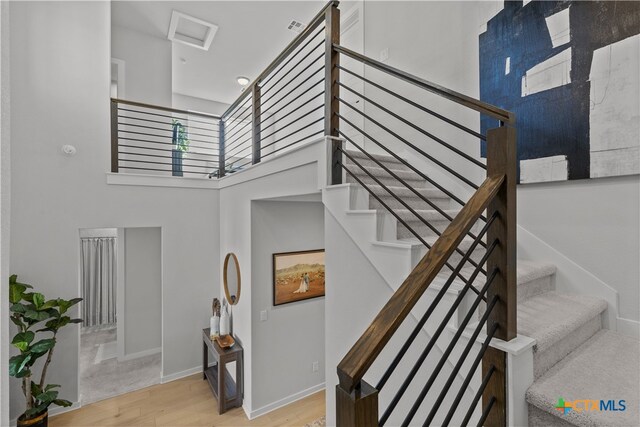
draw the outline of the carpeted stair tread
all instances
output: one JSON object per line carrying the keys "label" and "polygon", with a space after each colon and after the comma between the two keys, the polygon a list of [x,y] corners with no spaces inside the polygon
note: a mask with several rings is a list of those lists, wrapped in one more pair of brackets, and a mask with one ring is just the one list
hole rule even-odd
{"label": "carpeted stair tread", "polygon": [[[517,273],[517,284],[520,286],[543,277],[549,276],[555,273],[556,269],[554,265],[546,263],[538,263],[518,260]],[[444,283],[449,278],[452,272],[446,265],[434,281]],[[469,279],[473,273],[475,269],[473,265],[467,262],[460,272],[464,278]],[[474,286],[478,289],[482,288],[485,282],[485,276],[480,272],[474,281]],[[461,288],[465,283],[458,277],[453,283],[454,288]],[[484,248],[480,247],[476,247],[474,251],[479,251],[484,254]],[[454,268],[457,266],[457,263],[451,263]],[[468,242],[473,240],[467,237]]]}
{"label": "carpeted stair tread", "polygon": [[542,352],[561,340],[601,313],[607,308],[607,304],[604,300],[586,295],[564,294],[555,291],[551,291],[530,298],[518,304],[518,333],[536,339],[535,351]]}
{"label": "carpeted stair tread", "polygon": [[[385,186],[401,199],[415,199],[422,200],[415,193],[405,186]],[[416,191],[427,199],[450,199],[447,195],[440,190],[435,188],[416,188]],[[392,197],[389,192],[379,185],[368,185],[369,188],[374,194],[385,197]]]}
{"label": "carpeted stair tread", "polygon": [[[441,213],[434,209],[427,210],[419,209],[414,209],[414,212],[427,221],[450,221],[441,214]],[[422,223],[422,221],[412,212],[408,209],[394,209],[394,212],[401,218],[405,221],[410,223],[417,222]],[[453,219],[459,213],[460,209],[440,209],[445,213]]]}
{"label": "carpeted stair tread", "polygon": [[[402,164],[398,159],[394,157],[389,155],[375,154],[370,154],[371,156],[382,163],[386,166],[394,164]],[[361,151],[357,150],[347,150],[347,153],[358,161],[363,160],[371,160],[368,156]],[[346,162],[351,162],[347,157]]]}
{"label": "carpeted stair tread", "polygon": [[[639,410],[640,400],[638,384],[640,384],[640,341],[630,338],[609,330],[601,330],[535,381],[527,392],[527,402],[539,409],[577,426],[640,426]],[[626,400],[626,411],[581,411],[571,410],[566,413],[554,409],[559,398],[563,398],[565,402],[588,399],[599,400],[615,399],[618,409],[617,400]]]}

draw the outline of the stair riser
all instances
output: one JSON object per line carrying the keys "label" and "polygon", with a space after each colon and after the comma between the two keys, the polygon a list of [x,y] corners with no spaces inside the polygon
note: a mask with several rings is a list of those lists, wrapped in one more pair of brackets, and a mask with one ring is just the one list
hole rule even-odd
{"label": "stair riser", "polygon": [[[376,176],[376,179],[381,183],[386,186],[403,186],[398,180],[388,175],[385,176]],[[408,178],[410,179],[401,178],[409,185],[415,188],[431,188],[424,180],[417,178]],[[366,174],[361,175],[357,174],[358,178],[364,183],[368,185],[380,185],[373,178]],[[354,183],[358,183],[352,175],[347,174],[347,182]]]}
{"label": "stair riser", "polygon": [[[485,252],[484,248],[478,246],[473,252],[470,257],[470,259],[477,263],[481,260]],[[463,255],[455,251],[449,258],[449,263],[455,268],[462,259]],[[462,244],[458,247],[463,254],[466,254],[469,246],[468,244],[462,245]],[[420,251],[418,259],[422,259],[427,251],[425,247],[424,249]],[[467,267],[473,267],[468,261],[465,265]],[[485,276],[479,275],[478,281]],[[444,271],[450,271],[449,269]],[[480,282],[476,283],[476,285]],[[482,284],[479,285],[482,286]]]}
{"label": "stair riser", "polygon": [[524,301],[529,298],[542,294],[549,291],[554,290],[553,276],[549,275],[533,280],[523,283],[518,283],[517,301],[520,302]]}
{"label": "stair riser", "polygon": [[[406,197],[401,197],[402,200],[413,209],[426,210],[434,208],[417,197],[410,198]],[[383,202],[392,209],[406,209],[406,207],[399,201],[395,198],[387,195],[388,196],[380,196]],[[439,208],[444,210],[450,208],[451,202],[449,198],[429,198],[429,201]],[[371,196],[370,199],[370,209],[385,209],[382,205],[375,197]]]}
{"label": "stair riser", "polygon": [[[410,168],[399,162],[381,162],[385,167],[393,171],[400,171],[407,172],[412,171]],[[378,164],[372,160],[368,158],[357,158],[356,156],[355,160],[362,166],[366,168],[381,168]],[[352,168],[360,168],[355,164],[348,158],[344,160],[346,165],[352,165]]]}
{"label": "stair riser", "polygon": [[[411,221],[407,222],[410,227],[421,236],[432,236],[437,234],[433,230],[422,222]],[[429,220],[428,222],[437,230],[442,233],[451,222],[447,220]],[[415,235],[406,228],[403,224],[399,223],[398,226],[398,238],[415,238]],[[481,224],[477,224],[472,227],[471,232],[475,234],[482,229]]]}
{"label": "stair riser", "polygon": [[575,425],[568,422],[560,418],[540,409],[533,405],[528,404],[528,415],[529,427],[547,427],[551,426],[556,427],[575,427]]}
{"label": "stair riser", "polygon": [[549,348],[541,352],[534,350],[534,378],[537,379],[541,376],[557,363],[597,333],[602,327],[602,320],[601,313],[589,321],[585,323],[558,342]]}

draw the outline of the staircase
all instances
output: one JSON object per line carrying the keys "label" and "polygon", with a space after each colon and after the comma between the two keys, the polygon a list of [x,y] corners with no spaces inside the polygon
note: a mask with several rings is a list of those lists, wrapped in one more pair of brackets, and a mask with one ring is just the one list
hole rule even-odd
{"label": "staircase", "polygon": [[[638,407],[626,405],[625,411],[566,411],[556,409],[557,400],[562,397],[565,402],[585,399],[638,401],[638,384],[640,380],[638,352],[638,341],[608,330],[603,329],[602,316],[607,308],[606,301],[591,296],[563,294],[555,290],[554,281],[556,269],[553,265],[519,260],[517,271],[518,297],[518,335],[533,338],[533,382],[526,394],[530,426],[629,426],[636,425],[639,418]],[[393,157],[375,154],[375,162],[363,152],[349,150],[346,164],[355,166],[354,161],[367,167],[367,172],[353,166],[354,176],[347,176],[348,185],[343,186],[343,195],[349,208],[347,214],[363,214],[367,211],[377,219],[376,233],[369,239],[379,245],[408,248],[407,257],[413,251],[418,251],[405,274],[415,267],[415,262],[428,250],[404,225],[386,217],[390,208],[428,243],[432,245],[439,235],[432,228],[417,220],[411,209],[428,219],[431,226],[441,233],[450,222],[441,213],[379,167],[379,163],[405,181],[447,215],[454,217],[460,210],[450,198]],[[367,185],[372,194],[355,196],[362,189],[356,178]],[[440,274],[433,284],[436,288],[447,279],[448,274]],[[473,251],[473,257],[477,262],[485,251],[479,247]],[[467,237],[459,247],[466,252],[472,240]],[[452,293],[464,284],[458,278],[450,288]],[[391,196],[389,190],[402,197],[402,203]],[[469,267],[461,271],[467,278],[470,274]],[[477,278],[474,284],[481,286],[481,280]]]}

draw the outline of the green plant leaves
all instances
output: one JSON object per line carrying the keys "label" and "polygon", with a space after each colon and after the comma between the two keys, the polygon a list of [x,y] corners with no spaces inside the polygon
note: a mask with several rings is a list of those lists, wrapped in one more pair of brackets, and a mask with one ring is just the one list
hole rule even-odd
{"label": "green plant leaves", "polygon": [[49,312],[45,311],[28,310],[24,313],[24,317],[33,321],[38,322],[45,320],[51,317]]}
{"label": "green plant leaves", "polygon": [[9,295],[9,297],[10,303],[14,304],[17,303],[22,300],[24,292],[27,290],[26,286],[16,283],[12,283],[14,284],[10,284]]}
{"label": "green plant leaves", "polygon": [[33,296],[32,301],[35,306],[36,309],[39,310],[41,309],[45,301],[45,298],[43,294],[39,293],[33,293]]}
{"label": "green plant leaves", "polygon": [[55,338],[50,338],[48,339],[44,339],[39,341],[32,345],[30,350],[32,353],[39,354],[44,354],[50,349],[55,346],[56,340]]}
{"label": "green plant leaves", "polygon": [[34,416],[40,414],[45,411],[50,404],[51,403],[44,403],[36,406],[24,412],[28,419],[29,418]]}
{"label": "green plant leaves", "polygon": [[59,310],[60,314],[64,314],[71,307],[82,301],[82,298],[75,298],[70,300],[66,300],[59,298],[58,300],[57,298],[57,303]]}
{"label": "green plant leaves", "polygon": [[13,312],[20,313],[25,313],[27,310],[27,306],[21,303],[15,303],[10,306],[10,310]]}
{"label": "green plant leaves", "polygon": [[39,401],[45,403],[50,403],[57,399],[58,393],[59,392],[55,390],[51,390],[38,394],[38,395],[34,397]]}
{"label": "green plant leaves", "polygon": [[[21,353],[10,358],[9,365],[9,374],[14,377],[21,378],[33,375],[31,370],[37,360],[45,355],[56,346],[56,340],[55,336],[59,329],[69,324],[81,323],[82,319],[72,318],[64,314],[72,307],[80,302],[83,298],[75,298],[68,300],[60,298],[46,300],[43,293],[26,291],[34,287],[17,281],[17,275],[11,275],[9,279],[10,319],[19,328],[19,332],[13,337],[11,344],[19,349]],[[58,384],[48,384],[43,389],[36,383],[31,381],[31,394],[34,400],[32,408],[25,412],[27,419],[42,413],[52,404],[65,407],[73,405],[70,401],[58,398]],[[38,332],[53,332],[53,337],[36,341]],[[45,322],[44,327],[33,332],[30,329],[41,322]],[[45,381],[43,369],[41,381]]]}
{"label": "green plant leaves", "polygon": [[35,333],[31,331],[25,331],[27,332],[22,332],[15,335],[12,341],[12,344],[23,352],[29,348],[29,344],[32,342],[35,337]]}
{"label": "green plant leaves", "polygon": [[23,329],[27,326],[20,320],[20,318],[15,315],[14,315],[10,317],[11,321],[22,330]]}
{"label": "green plant leaves", "polygon": [[23,371],[28,362],[32,359],[32,355],[29,353],[25,354],[22,354],[11,357],[9,361],[9,374],[12,376],[16,376]]}

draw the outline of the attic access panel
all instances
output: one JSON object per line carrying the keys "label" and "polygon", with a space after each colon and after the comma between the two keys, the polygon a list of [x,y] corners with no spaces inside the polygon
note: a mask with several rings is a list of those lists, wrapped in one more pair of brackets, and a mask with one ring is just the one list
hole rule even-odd
{"label": "attic access panel", "polygon": [[209,48],[218,29],[217,25],[208,22],[177,11],[173,9],[168,35],[168,39],[172,41],[181,43],[207,51]]}

